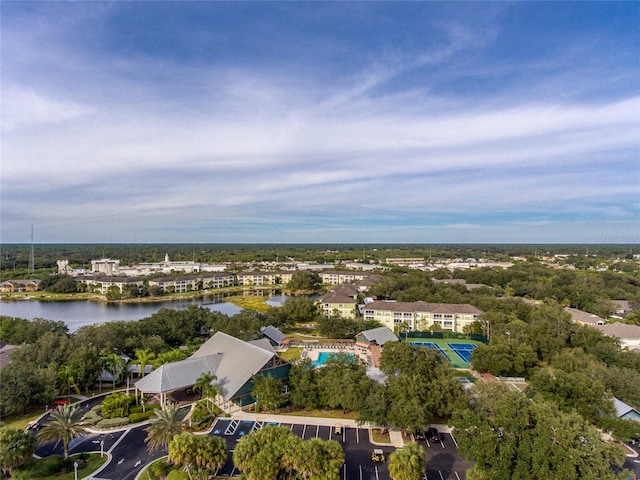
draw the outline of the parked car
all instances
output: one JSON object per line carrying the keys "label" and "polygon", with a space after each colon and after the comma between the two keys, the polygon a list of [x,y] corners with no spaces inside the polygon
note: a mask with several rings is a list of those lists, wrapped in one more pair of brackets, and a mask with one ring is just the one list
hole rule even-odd
{"label": "parked car", "polygon": [[432,427],[429,427],[426,433],[426,439],[433,442],[441,442],[441,438],[440,434],[436,428]]}
{"label": "parked car", "polygon": [[414,429],[413,435],[415,440],[418,441],[424,440],[426,438],[425,431],[422,429],[416,429],[415,431]]}
{"label": "parked car", "polygon": [[372,451],[371,458],[373,462],[385,462],[386,460],[383,450],[377,448]]}

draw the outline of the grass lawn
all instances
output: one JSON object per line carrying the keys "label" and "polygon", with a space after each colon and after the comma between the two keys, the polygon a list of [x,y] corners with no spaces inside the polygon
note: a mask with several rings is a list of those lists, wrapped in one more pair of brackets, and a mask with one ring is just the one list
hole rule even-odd
{"label": "grass lawn", "polygon": [[37,406],[28,408],[24,414],[14,414],[0,419],[5,426],[12,428],[23,430],[27,427],[28,423],[35,420],[42,414],[45,412],[44,407]]}
{"label": "grass lawn", "polygon": [[357,412],[353,412],[343,413],[342,410],[324,410],[316,409],[314,410],[304,410],[288,411],[284,411],[281,413],[285,415],[298,416],[302,416],[322,418],[322,417],[326,418],[345,419],[357,420],[358,416]]}
{"label": "grass lawn", "polygon": [[[101,457],[99,453],[87,454],[87,463],[82,467],[78,469],[78,479],[88,477],[105,463],[108,459],[108,454]],[[70,471],[65,473],[61,473],[42,477],[34,476],[31,478],[42,480],[74,480],[75,474],[72,465]],[[33,470],[39,462],[47,462],[46,458],[42,459],[32,459],[25,465],[17,471],[26,471]],[[73,459],[77,457],[77,455],[73,455],[69,458]]]}
{"label": "grass lawn", "polygon": [[270,305],[266,304],[267,297],[259,296],[255,296],[233,295],[235,296],[226,297],[224,300],[237,306],[241,308],[260,312],[264,313],[268,312],[271,307]]}
{"label": "grass lawn", "polygon": [[372,429],[371,430],[371,438],[374,443],[378,443],[389,444],[391,443],[390,436],[389,432],[383,433],[380,429],[376,428]]}
{"label": "grass lawn", "polygon": [[301,358],[302,348],[300,347],[291,347],[286,350],[286,351],[277,353],[279,356],[288,361],[296,360]]}

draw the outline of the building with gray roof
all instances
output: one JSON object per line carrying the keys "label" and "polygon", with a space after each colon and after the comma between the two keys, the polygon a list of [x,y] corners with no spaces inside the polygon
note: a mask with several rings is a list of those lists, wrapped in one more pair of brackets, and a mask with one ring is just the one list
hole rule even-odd
{"label": "building with gray roof", "polygon": [[166,402],[171,392],[192,387],[203,372],[208,372],[216,376],[215,384],[222,390],[216,401],[223,410],[229,412],[238,410],[254,401],[250,394],[253,385],[251,381],[251,376],[263,373],[280,379],[286,383],[291,365],[277,355],[267,338],[252,342],[246,342],[221,332],[217,332],[188,359],[163,365],[135,383],[136,388],[145,394],[156,395],[162,404]]}

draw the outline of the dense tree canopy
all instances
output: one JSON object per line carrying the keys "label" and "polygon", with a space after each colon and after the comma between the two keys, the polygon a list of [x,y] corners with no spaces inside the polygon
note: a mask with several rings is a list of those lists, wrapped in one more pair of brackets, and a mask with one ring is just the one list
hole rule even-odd
{"label": "dense tree canopy", "polygon": [[361,403],[360,421],[370,421],[385,427],[390,426],[408,431],[413,431],[422,429],[429,424],[434,416],[446,417],[451,413],[462,392],[459,382],[453,377],[450,365],[439,353],[432,349],[416,347],[402,342],[386,343],[382,356],[381,369],[386,376],[385,384],[372,387],[369,398]]}
{"label": "dense tree canopy", "polygon": [[576,413],[560,411],[554,403],[541,399],[531,401],[520,393],[511,391],[499,385],[480,385],[476,388],[472,401],[456,411],[452,421],[461,454],[476,462],[474,468],[475,478],[538,480],[573,479],[623,479],[624,475],[615,475],[611,465],[623,465],[624,453],[612,443],[603,440],[599,431]]}
{"label": "dense tree canopy", "polygon": [[291,432],[290,428],[271,426],[267,426],[243,437],[237,445],[233,455],[234,463],[242,472],[241,478],[249,480],[283,480],[293,478],[300,478],[312,480],[340,480],[340,468],[344,462],[344,454],[340,444],[330,440],[312,439],[304,441]]}
{"label": "dense tree canopy", "polygon": [[11,473],[12,469],[20,466],[33,455],[36,449],[36,439],[31,435],[20,430],[7,427],[0,427],[0,474],[4,477],[11,478]]}

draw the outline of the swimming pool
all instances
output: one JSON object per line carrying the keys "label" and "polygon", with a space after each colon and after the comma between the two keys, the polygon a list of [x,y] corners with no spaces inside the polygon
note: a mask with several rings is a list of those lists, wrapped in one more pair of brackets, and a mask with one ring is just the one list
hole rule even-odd
{"label": "swimming pool", "polygon": [[[312,362],[313,365],[317,366],[321,366],[325,364],[330,357],[339,355],[338,353],[330,352],[319,352],[319,354],[318,359]],[[344,355],[348,356],[351,362],[353,362],[355,357],[355,354],[351,353],[342,353],[342,355]]]}

